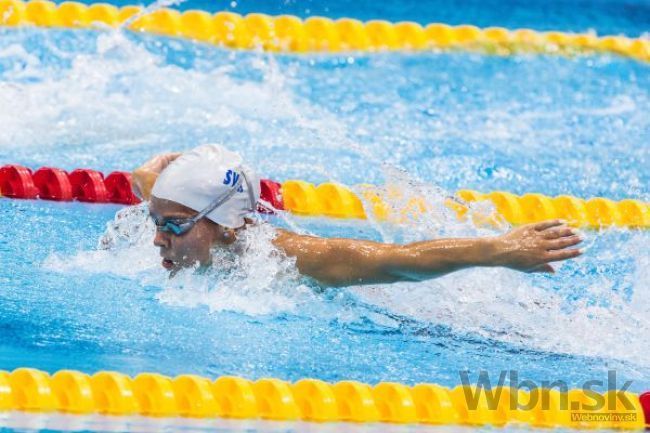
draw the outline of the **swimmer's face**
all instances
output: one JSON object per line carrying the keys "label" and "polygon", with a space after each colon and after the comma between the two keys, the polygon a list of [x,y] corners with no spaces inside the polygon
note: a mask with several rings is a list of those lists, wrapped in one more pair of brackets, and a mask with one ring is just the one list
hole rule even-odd
{"label": "swimmer's face", "polygon": [[[159,248],[162,259],[162,266],[174,273],[183,267],[200,266],[209,266],[211,262],[211,249],[215,244],[219,244],[223,238],[224,229],[206,218],[202,218],[194,225],[190,231],[180,236],[157,229],[153,244]],[[178,203],[168,200],[152,197],[149,207],[151,216],[161,223],[169,219],[182,219],[194,217],[197,212]]]}

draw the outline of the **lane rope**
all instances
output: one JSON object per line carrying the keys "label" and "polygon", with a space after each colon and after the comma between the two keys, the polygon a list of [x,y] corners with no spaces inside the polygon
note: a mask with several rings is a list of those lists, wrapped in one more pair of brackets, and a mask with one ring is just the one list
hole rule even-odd
{"label": "lane rope", "polygon": [[[471,190],[461,190],[445,200],[445,205],[461,219],[470,218],[476,225],[498,225],[502,219],[513,225],[538,222],[558,218],[567,220],[572,226],[593,229],[600,229],[614,226],[635,229],[650,229],[650,204],[633,198],[616,201],[600,197],[583,199],[568,195],[552,197],[537,193],[530,193],[519,196],[505,191],[495,191],[484,194]],[[352,189],[344,185],[329,182],[318,185],[300,180],[288,180],[281,183],[266,179],[261,179],[261,197],[263,204],[257,209],[262,212],[287,211],[297,215],[353,219],[365,219],[369,216],[377,220],[401,223],[411,220],[417,221],[419,216],[431,212],[433,204],[425,197],[411,196],[396,188],[382,188],[371,185],[360,185]],[[0,166],[0,195],[8,198],[37,199],[64,201],[75,200],[92,203],[137,204],[139,200],[132,192],[130,173],[118,171],[105,175],[97,170],[87,169],[76,169],[69,173],[59,168],[42,167],[35,171],[19,165]],[[487,202],[493,206],[494,212],[478,211],[476,203]]]}
{"label": "lane rope", "polygon": [[[100,371],[91,376],[78,371],[62,370],[50,375],[46,372],[30,368],[18,368],[12,372],[0,371],[0,410],[51,412],[57,411],[76,414],[139,415],[161,417],[225,418],[328,422],[344,421],[364,423],[368,422],[479,425],[503,426],[512,423],[528,424],[537,427],[564,427],[584,429],[628,429],[641,430],[650,424],[650,392],[639,395],[625,391],[612,390],[601,394],[592,390],[572,389],[561,391],[557,389],[533,388],[529,392],[504,386],[488,391],[475,385],[460,385],[451,389],[435,384],[422,383],[412,386],[391,382],[382,382],[374,386],[359,382],[345,380],[332,384],[316,379],[303,379],[293,383],[274,378],[264,378],[254,381],[234,376],[223,376],[213,380],[197,375],[185,374],[172,378],[156,373],[141,373],[134,377],[114,371]],[[602,406],[594,405],[594,401],[602,401]]]}
{"label": "lane rope", "polygon": [[604,53],[612,53],[646,62],[650,61],[650,40],[616,35],[598,36],[592,33],[570,33],[557,31],[541,32],[530,29],[511,30],[501,27],[480,28],[472,25],[452,26],[440,23],[434,23],[424,26],[414,22],[391,22],[383,20],[372,20],[365,22],[349,18],[334,20],[325,17],[315,16],[304,19],[289,15],[271,16],[254,12],[244,16],[230,12],[218,12],[214,14],[199,10],[179,11],[167,8],[148,12],[141,7],[132,5],[119,8],[105,3],[87,5],[69,0],[58,5],[51,1],[37,0],[26,2],[19,0],[0,0],[0,24],[8,27],[29,26],[64,28],[116,28],[125,24],[130,30],[172,37],[178,37],[235,49],[261,49],[273,52],[305,53],[312,52],[369,52],[399,50],[431,50],[472,51],[500,55],[523,53],[561,54],[566,55]]}
{"label": "lane rope", "polygon": [[[133,378],[121,373],[104,371],[92,375],[64,369],[51,376],[36,369],[20,368],[11,372],[0,372],[0,410],[10,410],[125,415],[248,418],[287,420],[490,425],[500,426],[513,422],[549,427],[642,429],[650,423],[650,392],[640,395],[624,392],[633,409],[628,409],[615,391],[604,393],[605,409],[592,411],[590,420],[576,420],[560,404],[565,395],[570,404],[591,404],[594,397],[576,389],[563,394],[555,390],[538,390],[552,403],[544,408],[539,404],[527,410],[509,408],[511,388],[502,388],[496,407],[491,409],[485,393],[481,394],[476,407],[470,407],[464,393],[476,391],[462,386],[450,389],[433,384],[404,385],[387,381],[374,386],[349,380],[331,384],[315,379],[304,379],[292,384],[272,377],[253,381],[228,375],[214,380],[194,375],[181,375],[173,379],[156,373],[142,373]],[[650,60],[650,41],[643,39],[557,32],[538,32],[528,29],[511,30],[495,27],[481,29],[472,25],[452,26],[432,23],[424,27],[414,22],[361,21],[345,18],[335,21],[320,16],[302,20],[294,16],[240,15],[226,12],[178,11],[164,8],[135,18],[129,25],[130,30],[195,40],[232,48],[296,53],[401,50],[461,50],[503,55],[525,52],[552,54],[614,53],[646,62]],[[461,217],[470,214],[468,203],[489,199],[507,221],[517,224],[559,217],[578,225],[595,228],[607,226],[650,228],[650,209],[648,203],[630,199],[616,202],[600,197],[584,200],[569,196],[549,197],[539,194],[514,195],[500,190],[486,194],[465,190],[457,192],[460,199],[447,202]],[[42,168],[33,173],[25,167],[13,165],[0,168],[0,190],[5,197],[131,204],[138,203],[131,191],[129,172],[114,172],[106,176],[95,170],[79,169],[70,173],[54,168]],[[143,10],[139,7],[65,2],[0,0],[0,25],[75,28],[118,27]],[[281,184],[266,179],[263,183],[264,199],[276,209],[304,215],[323,215],[341,218],[367,218],[360,196],[347,187],[332,183],[316,185],[294,179]],[[390,218],[389,208],[372,186],[366,186],[362,195],[371,203],[375,217]],[[415,211],[426,212],[426,200],[415,198],[408,203]]]}

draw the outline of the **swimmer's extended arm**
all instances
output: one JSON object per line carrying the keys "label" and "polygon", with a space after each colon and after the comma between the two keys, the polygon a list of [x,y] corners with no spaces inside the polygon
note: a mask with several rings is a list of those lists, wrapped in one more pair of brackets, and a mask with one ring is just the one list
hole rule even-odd
{"label": "swimmer's extended arm", "polygon": [[284,250],[288,256],[296,257],[299,271],[329,286],[341,286],[357,284],[384,283],[403,281],[419,281],[436,277],[464,268],[480,266],[500,266],[526,272],[553,272],[550,262],[565,260],[579,256],[582,250],[570,248],[580,243],[583,239],[561,221],[553,220],[540,223],[521,226],[501,236],[484,238],[431,240],[404,245],[386,244],[348,239],[331,239],[297,235],[284,231],[280,231],[275,244]]}

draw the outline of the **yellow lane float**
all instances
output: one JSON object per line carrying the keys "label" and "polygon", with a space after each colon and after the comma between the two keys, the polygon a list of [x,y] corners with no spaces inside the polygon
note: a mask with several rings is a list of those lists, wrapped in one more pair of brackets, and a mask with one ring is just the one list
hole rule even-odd
{"label": "yellow lane float", "polygon": [[315,16],[304,19],[288,15],[274,16],[258,13],[252,13],[244,16],[230,12],[218,12],[214,14],[198,10],[178,11],[173,9],[163,8],[143,14],[142,7],[129,5],[120,8],[104,3],[88,5],[68,0],[59,4],[44,0],[23,1],[19,0],[0,0],[0,26],[29,26],[69,28],[95,28],[118,27],[128,22],[128,28],[134,31],[188,39],[238,49],[258,49],[292,53],[403,50],[450,50],[473,51],[502,55],[524,52],[573,55],[579,53],[611,53],[644,61],[650,61],[650,40],[616,35],[597,36],[591,33],[541,32],[529,29],[510,30],[500,27],[481,28],[471,25],[451,26],[439,23],[424,25],[409,21],[393,23],[383,20],[372,20],[365,22],[349,18],[333,19]]}
{"label": "yellow lane float", "polygon": [[[404,424],[470,425],[499,427],[509,424],[526,424],[538,427],[555,427],[587,429],[611,429],[642,430],[648,425],[643,411],[650,409],[650,393],[638,394],[613,390],[604,394],[576,389],[561,392],[555,389],[538,388],[525,391],[507,387],[497,387],[488,392],[480,387],[465,385],[450,389],[439,385],[422,383],[412,386],[391,382],[382,382],[374,386],[356,381],[342,381],[332,384],[316,379],[303,379],[293,383],[274,378],[262,378],[255,381],[233,376],[223,376],[214,380],[197,375],[185,374],[172,378],[156,373],[141,373],[133,378],[120,372],[101,371],[92,375],[70,370],[62,370],[52,375],[32,368],[19,368],[12,372],[0,371],[0,411],[59,412],[77,414],[107,414],[119,416],[138,415],[157,417],[260,419],[293,421],[332,422],[342,421],[362,423],[373,422]],[[595,401],[605,402],[594,406]]]}

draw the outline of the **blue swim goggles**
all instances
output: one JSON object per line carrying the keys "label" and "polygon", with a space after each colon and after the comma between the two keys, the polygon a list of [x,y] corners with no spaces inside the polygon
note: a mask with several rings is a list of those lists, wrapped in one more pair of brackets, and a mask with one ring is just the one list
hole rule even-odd
{"label": "blue swim goggles", "polygon": [[251,212],[255,210],[255,201],[252,187],[244,171],[240,169],[241,175],[231,189],[222,196],[217,198],[201,211],[193,217],[189,218],[173,218],[162,221],[155,217],[152,217],[156,226],[157,230],[167,233],[172,233],[177,236],[182,236],[191,230],[197,222],[208,214],[222,205],[230,199],[240,188],[243,179],[246,183],[249,197],[250,209]]}

